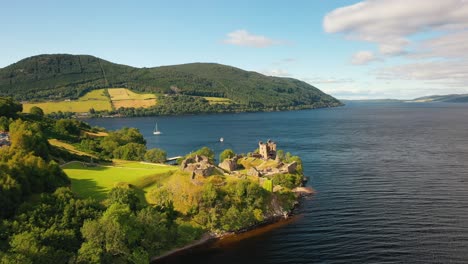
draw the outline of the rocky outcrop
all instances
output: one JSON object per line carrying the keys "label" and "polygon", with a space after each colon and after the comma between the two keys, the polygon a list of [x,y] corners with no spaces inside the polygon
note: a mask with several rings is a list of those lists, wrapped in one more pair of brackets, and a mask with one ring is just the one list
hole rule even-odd
{"label": "rocky outcrop", "polygon": [[251,167],[248,171],[247,173],[249,176],[260,177],[263,175],[254,167]]}
{"label": "rocky outcrop", "polygon": [[288,173],[292,173],[296,172],[297,168],[297,163],[298,162],[294,161],[292,163],[284,165],[284,171],[286,171]]}
{"label": "rocky outcrop", "polygon": [[218,166],[224,170],[230,172],[231,172],[237,169],[237,157],[235,157],[231,159],[226,159],[221,163]]}
{"label": "rocky outcrop", "polygon": [[310,187],[297,187],[292,190],[293,194],[294,193],[301,196],[306,196],[310,195],[315,194],[315,191]]}
{"label": "rocky outcrop", "polygon": [[279,192],[283,190],[284,188],[280,185],[276,185],[274,186],[272,191],[275,192]]}

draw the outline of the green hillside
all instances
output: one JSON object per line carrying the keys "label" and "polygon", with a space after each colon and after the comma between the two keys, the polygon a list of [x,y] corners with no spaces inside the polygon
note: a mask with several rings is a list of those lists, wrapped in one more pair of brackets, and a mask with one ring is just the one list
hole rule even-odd
{"label": "green hillside", "polygon": [[254,72],[245,71],[234,67],[210,63],[197,63],[149,68],[137,68],[113,63],[93,56],[81,55],[53,54],[55,55],[40,55],[27,58],[4,68],[0,69],[0,96],[11,96],[18,100],[34,101],[72,99],[76,99],[89,91],[100,88],[119,87],[125,87],[137,92],[141,92],[173,95],[173,94],[208,97],[218,97],[230,99],[236,104],[250,106],[257,108],[285,107],[294,108],[308,108],[336,106],[341,104],[338,100],[322,92],[318,89],[304,82],[290,78],[271,77]]}

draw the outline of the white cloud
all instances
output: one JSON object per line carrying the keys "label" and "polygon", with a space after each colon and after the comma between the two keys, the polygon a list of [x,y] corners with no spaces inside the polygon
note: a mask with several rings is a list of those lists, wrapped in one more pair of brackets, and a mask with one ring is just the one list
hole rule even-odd
{"label": "white cloud", "polygon": [[328,33],[344,33],[348,38],[358,40],[375,43],[379,46],[379,51],[385,55],[397,55],[405,53],[406,47],[411,43],[408,39],[408,37],[418,33],[430,30],[437,30],[441,31],[452,30],[460,30],[468,27],[468,0],[431,0],[419,1],[397,0],[366,0],[353,5],[336,9],[326,15],[323,21],[324,30]]}
{"label": "white cloud", "polygon": [[468,59],[468,31],[462,31],[460,32],[456,32],[426,40],[418,44],[417,51],[409,55],[409,58],[425,59],[428,58],[437,58],[460,59]]}
{"label": "white cloud", "polygon": [[462,87],[467,88],[468,80],[468,61],[427,61],[429,62],[412,63],[403,65],[384,68],[377,71],[377,76],[382,79],[395,80],[395,79],[406,80],[421,80],[454,87]]}
{"label": "white cloud", "polygon": [[227,38],[223,40],[224,43],[233,45],[242,46],[254,47],[258,48],[262,48],[274,45],[282,44],[282,41],[275,40],[261,35],[256,35],[252,34],[245,30],[237,30],[227,34]]}
{"label": "white cloud", "polygon": [[360,51],[356,53],[355,53],[352,58],[351,61],[352,64],[357,65],[363,65],[379,59],[373,54],[375,53],[368,51]]}
{"label": "white cloud", "polygon": [[[408,98],[431,94],[464,93],[468,92],[468,27],[468,0],[365,0],[356,4],[336,9],[326,15],[323,21],[323,28],[328,33],[342,33],[347,40],[368,42],[376,45],[376,52],[358,52],[353,55],[351,62],[358,65],[399,55],[401,60],[392,60],[398,65],[385,67],[372,72],[381,83],[376,83],[367,90],[378,91],[380,97]],[[349,96],[353,93],[358,94],[356,88],[342,86],[338,88],[344,93],[349,89]],[[366,92],[367,88],[359,87],[359,92]],[[368,97],[373,97],[374,93],[370,93]]]}

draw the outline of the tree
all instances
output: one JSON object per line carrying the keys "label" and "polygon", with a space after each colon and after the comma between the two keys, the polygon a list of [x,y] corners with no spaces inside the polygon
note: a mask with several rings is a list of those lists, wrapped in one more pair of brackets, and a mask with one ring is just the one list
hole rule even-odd
{"label": "tree", "polygon": [[132,160],[136,161],[143,160],[146,152],[146,146],[142,144],[134,143],[129,143],[127,144],[119,147],[115,149],[112,153],[114,158],[128,160]]}
{"label": "tree", "polygon": [[22,111],[23,109],[23,105],[13,100],[12,98],[8,97],[0,97],[0,116],[14,117],[17,113]]}
{"label": "tree", "polygon": [[5,116],[0,116],[0,131],[8,131],[9,129],[9,127],[11,120]]}
{"label": "tree", "polygon": [[9,127],[10,134],[11,148],[16,150],[20,150],[26,152],[34,152],[34,154],[48,160],[49,144],[47,138],[43,132],[41,127],[39,123],[32,123],[18,119],[11,123]]}
{"label": "tree", "polygon": [[136,191],[132,188],[118,187],[112,188],[108,195],[108,199],[110,204],[121,204],[126,205],[133,211],[134,211],[138,208],[140,204],[140,200]]}
{"label": "tree", "polygon": [[31,106],[30,113],[31,114],[38,116],[42,116],[40,117],[44,116],[44,112],[41,108],[37,106],[33,106],[32,108]]}
{"label": "tree", "polygon": [[167,159],[167,154],[164,150],[156,148],[154,148],[147,151],[144,156],[144,160],[149,162],[158,163],[164,163]]}
{"label": "tree", "polygon": [[82,235],[85,241],[81,246],[78,257],[78,262],[93,263],[127,263],[132,253],[133,248],[142,235],[141,230],[135,227],[135,216],[127,205],[117,203],[111,205],[104,213],[102,217],[96,220],[91,220],[85,221],[81,230]]}
{"label": "tree", "polygon": [[161,187],[157,187],[159,188],[154,188],[149,192],[148,197],[149,202],[154,205],[161,210],[164,210],[173,208],[173,194],[167,188]]}
{"label": "tree", "polygon": [[73,119],[61,119],[56,122],[55,127],[56,132],[64,136],[79,136],[81,132],[81,122],[77,120]]}
{"label": "tree", "polygon": [[220,154],[219,158],[219,162],[223,162],[226,159],[232,158],[236,155],[234,151],[231,149],[226,149]]}
{"label": "tree", "polygon": [[[100,146],[103,150],[103,154],[108,157],[120,158],[130,160],[143,160],[144,156],[146,152],[146,141],[143,136],[138,129],[132,128],[122,128],[122,129],[108,133],[108,136],[104,137],[101,141]],[[126,145],[128,145],[126,148],[119,148]],[[139,153],[129,153],[135,151]]]}

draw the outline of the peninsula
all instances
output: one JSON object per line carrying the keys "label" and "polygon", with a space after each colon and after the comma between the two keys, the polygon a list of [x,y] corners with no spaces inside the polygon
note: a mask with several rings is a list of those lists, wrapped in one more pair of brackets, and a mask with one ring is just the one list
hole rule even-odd
{"label": "peninsula", "polygon": [[179,159],[177,165],[164,165],[167,158],[164,149],[146,149],[146,141],[138,129],[128,128],[112,131],[94,128],[83,122],[75,119],[53,119],[45,116],[40,108],[31,109],[31,113],[21,113],[22,105],[9,98],[0,98],[0,129],[3,139],[0,149],[0,203],[3,209],[0,213],[0,263],[42,263],[46,262],[63,263],[147,263],[156,257],[207,239],[244,231],[260,225],[288,217],[301,195],[312,191],[301,187],[304,181],[301,158],[277,149],[277,144],[270,140],[258,143],[250,153],[237,153],[227,148],[217,158],[211,149],[204,147]]}

